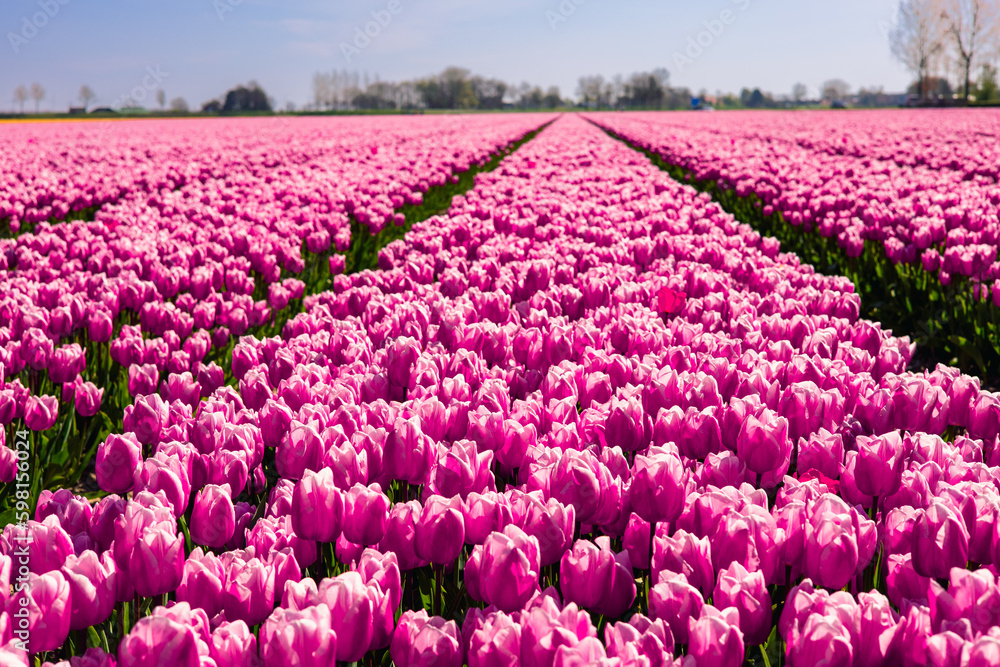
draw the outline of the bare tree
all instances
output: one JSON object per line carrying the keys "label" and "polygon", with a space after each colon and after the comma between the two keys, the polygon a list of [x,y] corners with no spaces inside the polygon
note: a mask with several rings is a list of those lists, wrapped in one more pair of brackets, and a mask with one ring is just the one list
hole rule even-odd
{"label": "bare tree", "polygon": [[1000,0],[942,0],[942,19],[946,27],[947,36],[964,76],[963,96],[968,100],[971,86],[971,73],[986,48],[995,47],[1000,35]]}
{"label": "bare tree", "polygon": [[313,88],[314,104],[317,109],[329,108],[332,104],[332,99],[333,93],[332,89],[333,85],[333,75],[321,72],[315,72],[313,79]]}
{"label": "bare tree", "polygon": [[582,99],[583,103],[587,106],[594,105],[600,108],[604,95],[606,86],[603,76],[599,75],[592,75],[590,76],[581,76],[578,82],[577,93]]}
{"label": "bare tree", "polygon": [[186,113],[190,110],[187,101],[182,97],[177,97],[172,99],[170,103],[170,107],[173,112],[180,113]]}
{"label": "bare tree", "polygon": [[890,33],[890,47],[893,55],[916,75],[918,95],[922,98],[926,95],[925,82],[930,74],[943,47],[944,29],[938,0],[903,0],[899,7],[897,22]]}
{"label": "bare tree", "polygon": [[35,104],[35,113],[39,113],[39,103],[45,98],[46,90],[38,83],[36,82],[31,85],[30,95]]}
{"label": "bare tree", "polygon": [[165,109],[166,97],[164,89],[158,89],[156,93],[156,99],[161,111]]}
{"label": "bare tree", "polygon": [[29,96],[27,88],[22,84],[17,87],[14,92],[14,101],[19,104],[20,113],[23,115],[24,111],[24,105]]}
{"label": "bare tree", "polygon": [[792,88],[792,97],[795,102],[800,102],[805,99],[808,93],[808,89],[806,85],[802,83],[795,83]]}
{"label": "bare tree", "polygon": [[83,105],[84,111],[89,107],[89,103],[96,98],[94,91],[87,85],[82,85],[77,96]]}
{"label": "bare tree", "polygon": [[850,93],[850,85],[842,79],[832,79],[824,82],[821,88],[821,95],[824,100],[833,101],[842,100]]}

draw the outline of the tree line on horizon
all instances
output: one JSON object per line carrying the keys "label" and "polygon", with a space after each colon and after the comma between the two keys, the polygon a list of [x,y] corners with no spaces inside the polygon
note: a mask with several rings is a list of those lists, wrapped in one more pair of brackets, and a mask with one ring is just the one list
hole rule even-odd
{"label": "tree line on horizon", "polygon": [[688,108],[692,94],[685,88],[674,88],[669,85],[669,73],[663,68],[633,74],[627,78],[619,75],[607,81],[600,75],[582,76],[578,82],[577,100],[564,98],[558,86],[552,86],[546,89],[527,83],[511,84],[495,78],[480,76],[460,67],[448,67],[440,73],[410,81],[390,82],[348,71],[317,72],[313,78],[313,98],[309,108],[313,110],[359,110],[454,109],[458,110],[539,109],[580,105],[598,108],[636,108],[671,109]]}

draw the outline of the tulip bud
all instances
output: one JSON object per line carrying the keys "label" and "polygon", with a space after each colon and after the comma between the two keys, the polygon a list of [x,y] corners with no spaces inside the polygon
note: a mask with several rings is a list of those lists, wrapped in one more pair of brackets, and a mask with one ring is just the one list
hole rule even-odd
{"label": "tulip bud", "polygon": [[74,399],[75,408],[78,414],[83,417],[92,417],[100,410],[104,389],[99,389],[91,382],[82,382],[76,389]]}
{"label": "tulip bud", "polygon": [[220,485],[209,484],[198,491],[195,498],[190,531],[192,540],[197,544],[213,547],[222,547],[231,539],[235,529],[235,511],[228,485]]}
{"label": "tulip bud", "polygon": [[104,490],[113,493],[125,493],[132,489],[134,482],[134,473],[142,461],[142,447],[131,432],[122,435],[112,434],[99,446],[95,466],[99,486]]}
{"label": "tulip bud", "polygon": [[770,634],[772,625],[771,599],[766,587],[763,576],[760,572],[749,572],[736,561],[728,569],[720,572],[713,596],[713,604],[720,608],[735,607],[739,614],[739,626],[743,633],[746,642],[751,645],[763,644]]}
{"label": "tulip bud", "polygon": [[355,484],[345,496],[345,509],[343,527],[344,537],[351,542],[365,546],[378,544],[384,535],[390,507],[390,502],[387,496],[381,492],[381,488],[378,484],[374,484],[370,487],[366,487],[360,484]]}
{"label": "tulip bud", "polygon": [[344,500],[342,492],[334,485],[332,469],[325,468],[319,472],[308,472],[295,484],[291,510],[292,522],[296,535],[304,539],[327,543],[334,543],[341,532],[344,513]]}
{"label": "tulip bud", "polygon": [[213,632],[211,637],[210,654],[217,667],[254,667],[258,662],[257,639],[245,622],[241,620],[231,622],[222,622]]}
{"label": "tulip bud", "polygon": [[416,555],[427,561],[439,564],[449,564],[454,562],[461,550],[465,539],[465,533],[461,502],[456,498],[447,499],[441,496],[432,496],[425,504],[415,524],[415,537]]}
{"label": "tulip bud", "polygon": [[746,418],[737,438],[737,453],[749,470],[758,474],[762,474],[778,469],[787,464],[790,453],[790,444],[787,437],[788,423],[783,417],[775,417],[770,411],[765,409],[760,420],[751,415]]}
{"label": "tulip bud", "polygon": [[480,552],[478,580],[475,588],[486,602],[506,612],[521,610],[538,588],[540,566],[538,540],[515,526],[509,525],[501,532],[490,533],[482,546],[474,550]]}
{"label": "tulip bud", "polygon": [[390,647],[390,654],[394,665],[398,667],[415,667],[432,664],[442,667],[462,667],[464,656],[461,640],[456,623],[439,617],[428,617],[427,612],[423,610],[416,612],[408,610],[401,617],[394,633]]}
{"label": "tulip bud", "polygon": [[706,605],[702,610],[701,617],[696,620],[692,618],[688,619],[689,629],[688,655],[693,657],[696,665],[710,665],[714,667],[738,667],[743,664],[744,654],[744,640],[736,610],[731,607],[721,612],[711,613],[712,607]]}
{"label": "tulip bud", "polygon": [[373,636],[373,602],[359,573],[349,572],[332,579],[324,579],[319,586],[317,594],[317,601],[324,602],[331,610],[331,627],[338,637],[336,658],[339,662],[357,662],[369,651]]}
{"label": "tulip bud", "polygon": [[55,423],[58,417],[58,399],[54,396],[29,396],[25,404],[24,411],[25,424],[33,431],[40,432],[49,430]]}
{"label": "tulip bud", "polygon": [[128,574],[135,587],[136,594],[145,597],[153,597],[174,591],[181,582],[185,557],[183,536],[175,533],[162,526],[157,526],[145,530],[136,542],[128,559]]}
{"label": "tulip bud", "polygon": [[912,560],[914,569],[919,575],[934,578],[946,578],[953,567],[965,568],[968,562],[969,540],[969,532],[962,518],[944,502],[935,499],[927,509],[920,512],[913,529],[913,541]]}

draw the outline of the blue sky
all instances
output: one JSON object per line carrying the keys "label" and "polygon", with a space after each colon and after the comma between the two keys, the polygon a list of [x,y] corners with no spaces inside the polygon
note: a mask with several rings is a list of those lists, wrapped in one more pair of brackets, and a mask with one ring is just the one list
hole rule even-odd
{"label": "blue sky", "polygon": [[[82,83],[92,86],[100,104],[110,104],[138,88],[162,85],[168,99],[182,95],[194,108],[238,83],[256,79],[281,107],[288,101],[300,105],[311,100],[311,76],[318,70],[349,69],[390,80],[414,78],[457,65],[511,82],[559,86],[563,95],[573,95],[580,74],[610,75],[667,67],[673,84],[716,92],[756,86],[775,93],[788,93],[799,80],[815,92],[824,80],[839,76],[855,87],[881,85],[890,91],[903,90],[909,77],[891,58],[885,33],[895,14],[896,0],[706,0],[702,1],[574,0],[93,0],[1,0],[0,11],[0,110],[13,109],[12,92],[18,84],[42,83],[47,93],[42,109],[61,110],[73,102]],[[342,44],[353,46],[354,35],[379,16],[386,26],[367,26],[375,35],[365,47],[345,55]]]}

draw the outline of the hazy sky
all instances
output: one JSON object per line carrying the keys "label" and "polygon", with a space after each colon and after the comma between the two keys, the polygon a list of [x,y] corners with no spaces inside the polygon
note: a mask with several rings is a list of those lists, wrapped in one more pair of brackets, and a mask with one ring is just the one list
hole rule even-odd
{"label": "hazy sky", "polygon": [[[455,64],[506,81],[559,86],[564,96],[575,95],[577,79],[584,74],[611,75],[667,67],[673,84],[716,92],[756,86],[776,94],[789,93],[794,83],[803,81],[814,94],[825,79],[840,77],[855,87],[881,85],[888,91],[902,91],[909,76],[890,56],[886,34],[893,20],[897,0],[659,0],[297,0],[0,0],[0,109],[12,109],[15,86],[39,81],[48,91],[42,109],[62,110],[75,101],[81,84],[91,85],[103,106],[130,94],[162,86],[169,99],[182,95],[194,108],[234,85],[255,78],[282,108],[287,101],[301,105],[311,100],[311,77],[318,70],[350,69],[391,81],[419,77]],[[374,36],[367,43],[356,35],[367,28]],[[155,107],[151,91],[143,104]]]}

